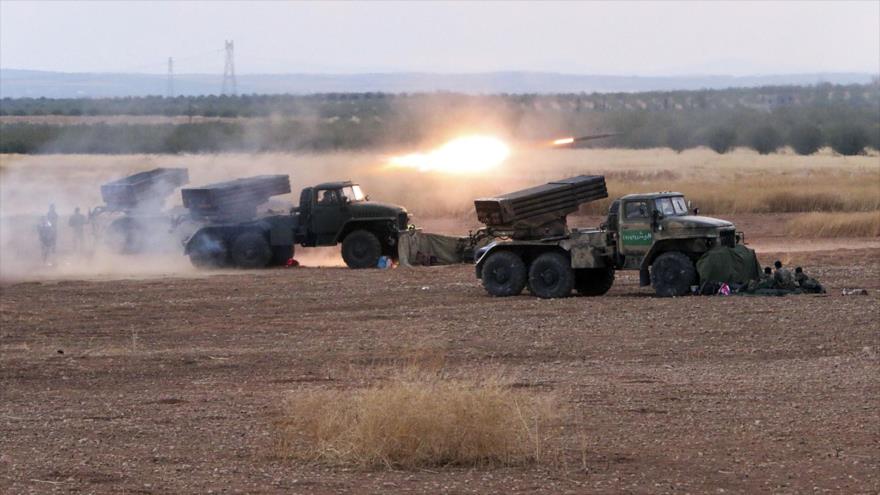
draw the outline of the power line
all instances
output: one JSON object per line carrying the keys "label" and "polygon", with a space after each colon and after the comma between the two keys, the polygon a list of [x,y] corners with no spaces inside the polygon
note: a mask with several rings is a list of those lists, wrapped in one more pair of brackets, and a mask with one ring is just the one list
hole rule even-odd
{"label": "power line", "polygon": [[168,66],[167,85],[166,92],[168,98],[174,98],[174,91],[173,68],[173,58],[169,56],[168,61]]}
{"label": "power line", "polygon": [[[225,40],[225,49],[226,53],[221,94],[225,95],[229,94],[233,95],[237,95],[237,86],[234,65],[234,41],[230,40]],[[227,91],[231,89],[231,93]]]}

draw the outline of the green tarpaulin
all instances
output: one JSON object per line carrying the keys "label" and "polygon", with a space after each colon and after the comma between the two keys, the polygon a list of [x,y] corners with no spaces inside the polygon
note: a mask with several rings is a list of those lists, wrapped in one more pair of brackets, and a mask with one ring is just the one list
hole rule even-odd
{"label": "green tarpaulin", "polygon": [[746,284],[751,280],[759,279],[761,269],[754,251],[743,245],[738,245],[734,248],[719,246],[707,252],[698,260],[696,265],[701,283],[710,282]]}
{"label": "green tarpaulin", "polygon": [[436,234],[424,233],[417,229],[399,233],[398,248],[399,262],[401,266],[423,266],[456,264],[462,262],[462,250],[468,238]]}

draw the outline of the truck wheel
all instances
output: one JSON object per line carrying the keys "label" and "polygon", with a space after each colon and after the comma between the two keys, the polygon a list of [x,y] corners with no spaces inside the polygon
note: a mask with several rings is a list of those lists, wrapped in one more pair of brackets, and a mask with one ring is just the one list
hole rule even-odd
{"label": "truck wheel", "polygon": [[514,296],[521,293],[526,284],[527,274],[526,267],[520,256],[510,251],[499,251],[489,255],[488,259],[483,264],[481,276],[484,288],[492,296],[501,297]]}
{"label": "truck wheel", "polygon": [[221,240],[210,234],[203,232],[196,234],[190,242],[189,257],[192,264],[198,268],[219,268],[225,266],[227,262],[227,251],[225,243]]}
{"label": "truck wheel", "polygon": [[579,294],[586,296],[600,296],[606,294],[612,286],[615,278],[614,268],[593,268],[591,269],[579,269],[575,270],[575,287]]}
{"label": "truck wheel", "polygon": [[346,236],[342,244],[342,257],[348,267],[353,269],[376,268],[382,252],[382,247],[378,238],[371,232],[364,230],[355,230]]}
{"label": "truck wheel", "polygon": [[574,274],[569,261],[564,255],[556,252],[547,252],[537,257],[532,263],[529,269],[529,288],[532,294],[541,298],[556,298],[570,296],[574,283]]}
{"label": "truck wheel", "polygon": [[697,273],[694,264],[689,257],[680,252],[672,251],[660,255],[653,262],[651,268],[651,282],[656,294],[661,297],[668,297],[681,296],[688,293],[691,285],[695,284],[697,280]]}
{"label": "truck wheel", "polygon": [[272,251],[265,237],[262,233],[253,231],[249,231],[239,234],[232,243],[231,252],[231,256],[235,266],[248,269],[263,268],[267,266],[272,257]]}
{"label": "truck wheel", "polygon": [[286,265],[288,261],[294,256],[295,250],[293,245],[289,246],[274,246],[272,249],[272,254],[271,265],[282,266]]}

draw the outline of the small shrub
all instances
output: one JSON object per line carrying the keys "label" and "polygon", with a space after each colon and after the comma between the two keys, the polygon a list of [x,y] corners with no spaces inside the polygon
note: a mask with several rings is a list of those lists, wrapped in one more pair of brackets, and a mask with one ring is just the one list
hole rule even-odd
{"label": "small shrub", "polygon": [[816,152],[823,145],[823,137],[821,129],[814,125],[806,124],[795,127],[791,132],[789,138],[789,142],[796,153],[800,155],[810,155]]}
{"label": "small shrub", "polygon": [[555,412],[550,402],[512,390],[493,380],[479,382],[442,379],[439,375],[408,373],[395,378],[389,383],[357,391],[322,390],[298,392],[288,402],[281,419],[276,422],[277,434],[276,450],[279,456],[309,461],[350,464],[366,467],[407,468],[452,465],[471,466],[493,464],[509,465],[540,461],[544,447],[546,425]]}
{"label": "small shrub", "polygon": [[690,137],[687,131],[680,127],[672,127],[667,129],[665,143],[669,148],[679,153],[690,147],[691,142]]}
{"label": "small shrub", "polygon": [[764,155],[776,151],[782,144],[782,140],[780,134],[774,127],[767,125],[763,125],[752,130],[748,138],[749,146],[760,154]]}
{"label": "small shrub", "polygon": [[720,154],[724,154],[733,149],[737,138],[736,131],[727,127],[719,127],[709,131],[707,138],[707,144],[711,149]]}
{"label": "small shrub", "polygon": [[847,156],[863,154],[865,148],[869,143],[869,137],[867,132],[863,127],[849,124],[843,124],[832,129],[829,133],[829,143],[832,149],[839,154]]}

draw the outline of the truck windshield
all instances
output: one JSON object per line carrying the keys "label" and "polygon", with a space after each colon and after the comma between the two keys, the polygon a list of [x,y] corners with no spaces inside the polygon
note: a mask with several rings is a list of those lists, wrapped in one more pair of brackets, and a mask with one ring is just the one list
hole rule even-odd
{"label": "truck windshield", "polygon": [[350,186],[344,187],[340,190],[341,195],[349,202],[353,202],[362,201],[366,198],[363,194],[359,185]]}
{"label": "truck windshield", "polygon": [[655,209],[665,216],[675,216],[686,215],[688,212],[686,203],[683,197],[680,196],[659,198],[655,200]]}

